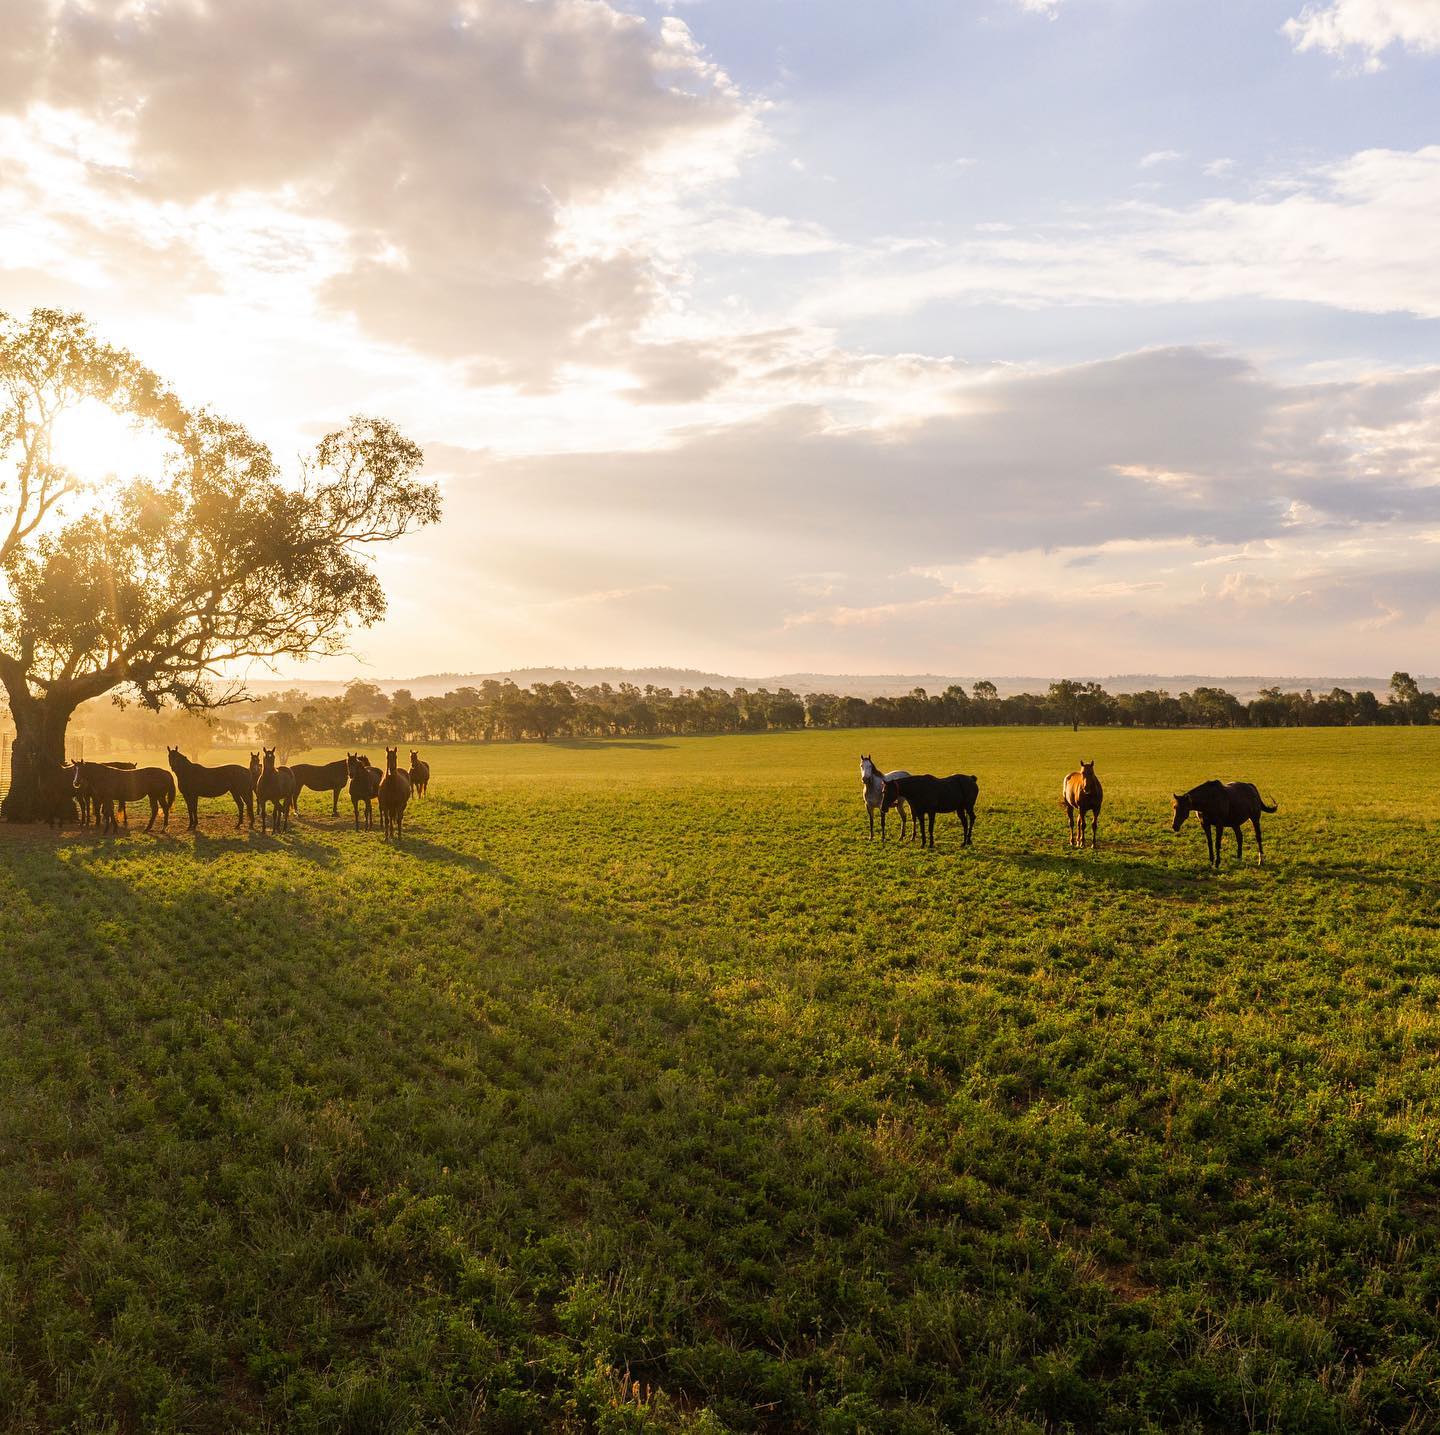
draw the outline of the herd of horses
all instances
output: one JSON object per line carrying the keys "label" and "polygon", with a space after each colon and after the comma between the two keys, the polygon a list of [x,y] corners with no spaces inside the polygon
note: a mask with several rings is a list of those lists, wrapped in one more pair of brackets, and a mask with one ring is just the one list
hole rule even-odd
{"label": "herd of horses", "polygon": [[[875,833],[875,812],[879,811],[882,842],[886,837],[886,815],[894,808],[900,812],[902,842],[909,819],[910,840],[934,847],[934,822],[937,814],[954,813],[960,817],[964,845],[971,845],[979,783],[974,775],[955,774],[945,778],[899,770],[881,773],[869,755],[861,755],[860,770],[871,841]],[[1221,847],[1225,830],[1234,831],[1237,863],[1243,858],[1243,825],[1248,822],[1252,827],[1261,865],[1264,861],[1261,815],[1277,812],[1277,806],[1265,803],[1254,783],[1209,780],[1183,793],[1172,793],[1172,831],[1178,832],[1192,812],[1197,815],[1205,835],[1210,865],[1221,866]],[[1065,775],[1061,785],[1061,803],[1066,813],[1071,847],[1084,849],[1088,817],[1091,850],[1098,848],[1098,822],[1103,802],[1103,787],[1095,771],[1095,761],[1081,761],[1079,768]]]}
{"label": "herd of horses", "polygon": [[254,825],[258,806],[262,833],[288,830],[301,792],[308,789],[332,794],[332,816],[337,816],[340,791],[348,790],[358,831],[362,805],[367,829],[374,827],[374,811],[378,806],[384,837],[400,840],[406,809],[412,797],[426,795],[431,767],[412,749],[409,769],[399,768],[397,748],[387,748],[385,769],[374,766],[366,755],[357,752],[325,764],[278,764],[273,747],[250,754],[249,765],[229,764],[207,767],[185,756],[178,747],[167,748],[169,769],[137,766],[131,761],[95,762],[79,760],[60,769],[62,780],[69,779],[66,806],[76,802],[81,824],[96,823],[104,833],[117,832],[121,822],[128,824],[127,803],[146,800],[151,811],[145,831],[152,831],[159,816],[165,830],[178,791],[186,804],[189,831],[197,830],[200,799],[230,797],[236,805],[236,828]]}

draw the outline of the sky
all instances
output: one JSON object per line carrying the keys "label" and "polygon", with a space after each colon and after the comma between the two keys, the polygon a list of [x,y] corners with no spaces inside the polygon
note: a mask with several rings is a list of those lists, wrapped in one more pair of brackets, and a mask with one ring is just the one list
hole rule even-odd
{"label": "sky", "polygon": [[[1440,607],[1440,0],[448,0],[0,0],[0,309],[73,308],[170,379],[183,396],[243,422],[288,462],[353,413],[383,413],[422,445],[447,507],[443,523],[377,553],[391,614],[353,639],[354,657],[293,670],[297,676],[406,676],[539,665],[666,664],[757,676],[785,672],[1377,674],[1436,670]],[[99,423],[69,435],[76,463],[125,464],[125,445]]]}

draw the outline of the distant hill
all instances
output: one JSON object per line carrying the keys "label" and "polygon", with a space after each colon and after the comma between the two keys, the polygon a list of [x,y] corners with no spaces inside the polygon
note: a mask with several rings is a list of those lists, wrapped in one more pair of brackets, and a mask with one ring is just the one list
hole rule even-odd
{"label": "distant hill", "polygon": [[[355,675],[389,693],[404,687],[417,697],[436,696],[463,686],[477,686],[487,679],[511,681],[524,688],[536,682],[572,682],[585,686],[626,683],[672,689],[713,687],[726,689],[787,688],[797,693],[829,692],[866,698],[905,694],[918,687],[935,694],[956,683],[968,690],[985,675],[785,673],[766,677],[748,677],[672,667],[535,667],[485,673],[440,673],[404,679],[374,678],[367,674]],[[1354,691],[1367,689],[1382,694],[1388,691],[1389,676],[1288,676],[1131,673],[1115,675],[1069,674],[1083,681],[1095,680],[1111,694],[1160,688],[1176,694],[1203,686],[1224,688],[1246,702],[1262,688],[1275,686],[1286,692],[1311,689],[1318,695],[1339,687]],[[316,696],[339,695],[347,682],[296,678],[250,682],[250,690],[258,695],[299,688]],[[990,675],[1001,696],[1022,692],[1045,692],[1053,678],[1049,676]],[[1440,692],[1440,676],[1416,675],[1421,689]]]}

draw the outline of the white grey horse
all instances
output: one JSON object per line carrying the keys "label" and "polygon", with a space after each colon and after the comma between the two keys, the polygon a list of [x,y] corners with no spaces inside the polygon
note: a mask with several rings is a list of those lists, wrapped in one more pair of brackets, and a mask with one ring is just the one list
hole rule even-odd
{"label": "white grey horse", "polygon": [[[863,795],[867,810],[871,841],[874,835],[874,815],[877,807],[881,814],[881,833],[883,842],[886,835],[886,814],[884,804],[884,787],[886,781],[911,776],[907,770],[897,770],[882,774],[875,766],[869,755],[862,755],[860,763]],[[905,838],[907,818],[907,807],[903,799],[896,802],[901,818],[901,841]]]}

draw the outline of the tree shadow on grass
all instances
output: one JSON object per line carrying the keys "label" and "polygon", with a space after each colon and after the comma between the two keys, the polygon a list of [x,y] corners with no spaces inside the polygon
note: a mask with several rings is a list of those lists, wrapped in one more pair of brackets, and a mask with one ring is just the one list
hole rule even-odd
{"label": "tree shadow on grass", "polygon": [[412,836],[408,832],[403,834],[398,843],[391,844],[397,856],[413,857],[423,862],[452,865],[470,871],[496,877],[507,884],[512,884],[517,880],[488,860],[471,853]]}

